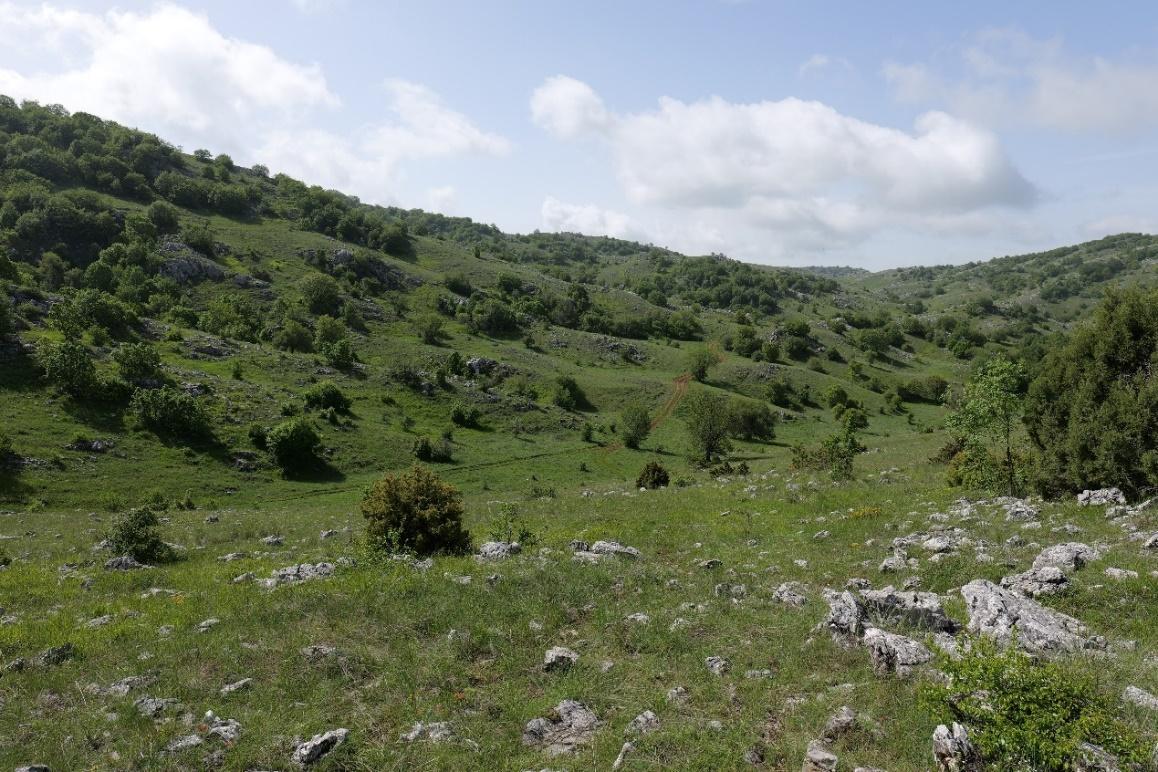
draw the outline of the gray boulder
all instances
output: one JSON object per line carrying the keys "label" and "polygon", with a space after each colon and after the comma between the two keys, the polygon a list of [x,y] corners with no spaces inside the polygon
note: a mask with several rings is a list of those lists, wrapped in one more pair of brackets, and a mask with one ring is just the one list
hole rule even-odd
{"label": "gray boulder", "polygon": [[1054,545],[1046,548],[1034,559],[1032,567],[1054,566],[1065,572],[1070,572],[1079,570],[1087,563],[1099,558],[1100,554],[1097,550],[1087,544],[1075,542]]}
{"label": "gray boulder", "polygon": [[1092,636],[1085,625],[1073,618],[1045,607],[1033,600],[984,580],[975,580],[960,588],[970,615],[968,626],[970,632],[987,635],[1003,646],[1011,644],[1016,631],[1019,646],[1030,653],[1048,655],[1091,649],[1105,649],[1105,640]]}
{"label": "gray boulder", "polygon": [[1056,566],[1046,565],[1017,574],[1006,576],[1001,579],[1001,586],[1013,590],[1026,596],[1034,598],[1045,595],[1051,595],[1059,593],[1068,586],[1068,579],[1062,570]]}
{"label": "gray boulder", "polygon": [[143,569],[149,567],[140,563],[130,556],[126,555],[112,558],[106,561],[104,565],[104,570],[117,571],[125,571]]}
{"label": "gray boulder", "polygon": [[591,545],[590,552],[600,555],[614,555],[633,559],[640,557],[641,554],[639,550],[633,547],[623,545],[616,541],[608,541],[600,540]]}
{"label": "gray boulder", "polygon": [[795,607],[802,607],[807,603],[807,599],[804,594],[805,588],[800,582],[787,582],[781,584],[773,591],[772,596],[773,600]]}
{"label": "gray boulder", "polygon": [[973,772],[982,768],[980,754],[970,740],[966,728],[954,722],[951,729],[941,724],[935,729],[932,739],[932,751],[938,772]]}
{"label": "gray boulder", "polygon": [[820,741],[814,740],[808,746],[802,767],[800,772],[835,772],[838,764],[838,757],[825,748],[824,744]]}
{"label": "gray boulder", "polygon": [[578,747],[591,743],[599,723],[597,716],[583,704],[573,700],[562,700],[547,717],[534,718],[525,725],[523,735],[524,744],[541,749],[550,756],[560,756],[574,753]]}
{"label": "gray boulder", "polygon": [[875,628],[867,628],[861,643],[869,650],[875,672],[879,675],[895,674],[901,677],[909,676],[914,670],[932,659],[932,653],[922,644],[912,639]]}
{"label": "gray boulder", "polygon": [[1122,701],[1153,711],[1158,711],[1158,697],[1138,687],[1130,685],[1126,687],[1122,696]]}
{"label": "gray boulder", "polygon": [[853,594],[847,590],[839,593],[825,587],[824,597],[829,606],[829,613],[820,625],[831,633],[834,641],[842,645],[849,646],[863,635],[865,615],[863,607]]}
{"label": "gray boulder", "polygon": [[521,552],[521,545],[516,542],[493,541],[482,544],[476,556],[479,561],[498,560],[503,560]]}
{"label": "gray boulder", "polygon": [[899,591],[890,585],[880,590],[864,590],[860,592],[863,605],[871,613],[877,614],[886,619],[902,621],[908,624],[935,631],[952,632],[958,627],[957,623],[946,615],[939,598],[935,593],[927,592]]}
{"label": "gray boulder", "polygon": [[1122,505],[1126,503],[1125,497],[1120,489],[1114,487],[1094,490],[1085,490],[1077,496],[1077,501],[1080,506],[1103,506],[1115,504]]}
{"label": "gray boulder", "polygon": [[456,736],[452,725],[448,722],[434,722],[427,724],[416,722],[410,730],[400,736],[401,740],[407,742],[425,741],[436,744],[446,743],[454,740]]}
{"label": "gray boulder", "polygon": [[543,669],[548,672],[559,671],[564,671],[568,669],[578,661],[579,657],[578,653],[568,648],[562,647],[552,647],[546,651],[544,658]]}
{"label": "gray boulder", "polygon": [[308,740],[297,745],[291,757],[293,763],[303,766],[314,764],[346,741],[350,731],[344,728],[338,728],[315,736]]}

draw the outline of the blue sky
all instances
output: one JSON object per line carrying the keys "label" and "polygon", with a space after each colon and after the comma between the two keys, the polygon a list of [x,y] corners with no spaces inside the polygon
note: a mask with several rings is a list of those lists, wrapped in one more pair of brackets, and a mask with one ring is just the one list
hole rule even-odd
{"label": "blue sky", "polygon": [[204,147],[378,202],[465,215],[512,231],[571,230],[639,239],[694,253],[717,251],[750,261],[783,264],[850,264],[869,268],[964,261],[1047,248],[1127,230],[1158,232],[1158,7],[1151,3],[846,3],[701,0],[697,2],[360,2],[356,0],[251,0],[247,2],[0,2],[0,93],[92,112],[159,134],[189,150]]}

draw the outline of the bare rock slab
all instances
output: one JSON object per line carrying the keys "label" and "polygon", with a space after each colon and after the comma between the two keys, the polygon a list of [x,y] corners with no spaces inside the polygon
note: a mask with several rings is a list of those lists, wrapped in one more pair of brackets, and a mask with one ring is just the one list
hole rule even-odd
{"label": "bare rock slab", "polygon": [[551,712],[548,716],[533,719],[526,724],[523,733],[523,740],[526,745],[539,748],[551,756],[571,755],[579,747],[591,743],[599,723],[597,716],[582,703],[572,700],[562,700]]}

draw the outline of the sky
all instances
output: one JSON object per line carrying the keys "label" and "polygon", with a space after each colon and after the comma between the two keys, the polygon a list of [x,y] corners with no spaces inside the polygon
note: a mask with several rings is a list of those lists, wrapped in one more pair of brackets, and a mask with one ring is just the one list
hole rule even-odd
{"label": "sky", "polygon": [[379,203],[470,217],[510,232],[569,231],[634,239],[697,255],[716,252],[751,262],[785,265],[839,264],[875,269],[905,265],[955,263],[1040,250],[1126,231],[1158,233],[1158,6],[1152,2],[778,2],[771,0],[453,1],[269,0],[178,2],[0,1],[0,94],[88,112],[154,133],[190,152],[200,147]]}

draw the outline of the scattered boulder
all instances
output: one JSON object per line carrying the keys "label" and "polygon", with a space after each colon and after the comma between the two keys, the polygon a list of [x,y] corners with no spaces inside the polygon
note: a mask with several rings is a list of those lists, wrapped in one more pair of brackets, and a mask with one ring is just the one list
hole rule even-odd
{"label": "scattered boulder", "polygon": [[932,660],[932,653],[922,644],[912,639],[876,628],[867,628],[862,641],[864,646],[869,650],[875,672],[879,675],[887,675],[893,673],[901,677],[907,677],[918,667]]}
{"label": "scattered boulder", "polygon": [[614,555],[627,558],[635,559],[641,557],[641,552],[636,548],[623,545],[616,541],[606,541],[600,540],[591,545],[590,552],[600,555]]}
{"label": "scattered boulder", "polygon": [[241,691],[249,689],[253,682],[253,678],[244,678],[241,680],[228,684],[221,689],[219,693],[222,697]]}
{"label": "scattered boulder", "polygon": [[623,764],[625,763],[627,754],[635,749],[634,744],[629,741],[625,741],[619,753],[613,763],[611,768],[613,772],[622,768]]}
{"label": "scattered boulder", "polygon": [[772,599],[785,604],[796,607],[802,607],[807,603],[807,599],[804,594],[805,588],[800,582],[787,582],[779,585],[772,593]]}
{"label": "scattered boulder", "polygon": [[270,580],[273,586],[296,583],[330,576],[336,571],[333,563],[321,562],[316,564],[303,563],[278,569],[272,572]]}
{"label": "scattered boulder", "polygon": [[629,735],[636,735],[641,736],[655,731],[661,726],[657,716],[652,710],[645,710],[631,721],[624,732]]}
{"label": "scattered boulder", "polygon": [[503,560],[521,552],[521,546],[518,542],[491,541],[482,544],[476,556],[479,561],[498,560]]}
{"label": "scattered boulder", "polygon": [[860,592],[862,604],[869,611],[891,620],[899,620],[914,626],[935,631],[952,632],[958,627],[957,623],[947,616],[936,593],[926,592],[898,591],[891,585],[879,590],[864,590]]}
{"label": "scattered boulder", "polygon": [[802,767],[800,772],[835,772],[838,764],[838,757],[827,749],[821,741],[813,740],[808,746]]}
{"label": "scattered boulder", "polygon": [[303,766],[307,766],[317,762],[346,741],[349,731],[344,728],[337,728],[315,736],[308,740],[297,745],[291,757],[293,763]]}
{"label": "scattered boulder", "polygon": [[1057,594],[1068,587],[1068,579],[1061,569],[1052,565],[1045,565],[1017,574],[1006,576],[1001,579],[1001,586],[1018,592],[1028,597],[1036,598],[1040,596]]}
{"label": "scattered boulder", "polygon": [[523,741],[526,745],[539,748],[552,757],[574,753],[578,747],[590,743],[599,724],[597,716],[583,704],[573,700],[563,700],[545,717],[532,719],[524,726]]}
{"label": "scattered boulder", "polygon": [[131,556],[125,555],[112,558],[106,561],[104,565],[104,570],[117,571],[127,571],[148,568],[148,566],[140,563]]}
{"label": "scattered boulder", "polygon": [[186,750],[202,745],[204,741],[198,734],[189,734],[177,738],[170,742],[165,748],[165,752],[171,754],[179,753]]}
{"label": "scattered boulder", "polygon": [[1048,655],[1085,649],[1105,649],[1105,640],[1090,636],[1088,628],[1076,619],[1042,606],[1033,600],[984,580],[975,580],[962,587],[960,591],[965,600],[970,617],[968,627],[970,632],[984,634],[995,639],[1001,646],[1009,645],[1016,630],[1018,644],[1029,653]]}
{"label": "scattered boulder", "polygon": [[722,561],[718,559],[713,558],[702,560],[697,563],[697,567],[703,570],[714,570],[722,566]]}
{"label": "scattered boulder", "polygon": [[1138,687],[1130,685],[1126,687],[1123,693],[1122,698],[1125,702],[1154,711],[1158,711],[1158,697]]}
{"label": "scattered boulder", "polygon": [[825,587],[824,597],[829,606],[829,613],[820,626],[829,630],[835,642],[847,646],[860,639],[864,631],[864,608],[854,596],[848,590],[838,593]]}
{"label": "scattered boulder", "polygon": [[564,671],[568,669],[578,661],[579,657],[578,653],[568,648],[562,647],[553,647],[548,649],[544,656],[544,660],[543,669],[548,672],[559,671]]}
{"label": "scattered boulder", "polygon": [[974,772],[982,768],[980,754],[969,738],[967,729],[954,721],[951,729],[941,724],[935,729],[932,739],[932,750],[938,772]]}
{"label": "scattered boulder", "polygon": [[1037,509],[1023,500],[1017,499],[1004,505],[1006,512],[1006,520],[1012,522],[1024,522],[1036,519],[1039,513]]}
{"label": "scattered boulder", "polygon": [[739,601],[747,596],[747,587],[743,584],[721,583],[715,585],[713,594],[717,597],[729,597]]}
{"label": "scattered boulder", "polygon": [[142,716],[155,719],[160,717],[167,711],[174,708],[179,704],[178,700],[171,698],[160,698],[144,697],[134,701],[134,706]]}
{"label": "scattered boulder", "polygon": [[1043,550],[1033,561],[1033,568],[1039,568],[1045,566],[1055,566],[1063,571],[1070,572],[1079,570],[1087,563],[1100,557],[1098,551],[1086,544],[1077,542],[1071,542],[1051,546]]}
{"label": "scattered boulder", "polygon": [[242,733],[242,728],[239,722],[233,719],[222,719],[215,716],[211,711],[206,713],[205,720],[206,727],[206,737],[215,738],[227,744],[236,743]]}
{"label": "scattered boulder", "polygon": [[435,744],[451,742],[457,737],[450,722],[434,722],[427,724],[416,722],[410,730],[399,736],[401,740],[407,742],[425,741]]}
{"label": "scattered boulder", "polygon": [[1085,742],[1078,746],[1076,757],[1073,763],[1073,769],[1077,772],[1122,772],[1119,760],[1115,755],[1098,746]]}
{"label": "scattered boulder", "polygon": [[69,660],[73,659],[76,655],[76,650],[71,642],[67,642],[59,646],[50,648],[40,653],[36,659],[36,662],[39,666],[46,667],[58,666]]}
{"label": "scattered boulder", "polygon": [[821,738],[826,742],[831,743],[855,730],[857,721],[857,715],[853,709],[845,705],[828,719]]}
{"label": "scattered boulder", "polygon": [[1077,496],[1077,501],[1080,506],[1103,506],[1115,504],[1123,506],[1126,502],[1125,496],[1120,489],[1114,487],[1094,490],[1085,490]]}
{"label": "scattered boulder", "polygon": [[625,621],[641,625],[647,625],[650,621],[650,617],[645,613],[637,612],[626,616]]}
{"label": "scattered boulder", "polygon": [[1104,574],[1108,577],[1120,581],[1132,579],[1137,579],[1139,576],[1138,572],[1132,570],[1110,567],[1105,569]]}
{"label": "scattered boulder", "polygon": [[199,623],[196,630],[200,633],[206,633],[221,622],[216,618],[209,618]]}
{"label": "scattered boulder", "polygon": [[710,656],[705,659],[705,664],[708,670],[715,675],[722,675],[730,670],[730,662],[725,658],[718,656]]}
{"label": "scattered boulder", "polygon": [[338,656],[338,651],[335,647],[321,644],[312,644],[302,648],[300,652],[305,659],[312,663],[318,662],[324,659],[333,658]]}
{"label": "scattered boulder", "polygon": [[901,551],[896,551],[892,556],[885,559],[880,565],[878,570],[882,573],[894,573],[902,571],[908,567],[906,555]]}
{"label": "scattered boulder", "polygon": [[688,690],[682,686],[677,686],[668,690],[666,694],[666,700],[670,703],[681,705],[687,702],[689,695]]}

